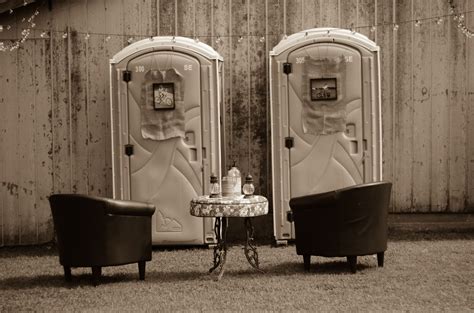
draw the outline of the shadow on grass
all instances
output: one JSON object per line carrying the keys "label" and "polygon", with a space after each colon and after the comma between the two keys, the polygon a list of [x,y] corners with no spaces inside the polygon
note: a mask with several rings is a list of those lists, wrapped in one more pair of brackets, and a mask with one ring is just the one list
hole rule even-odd
{"label": "shadow on grass", "polygon": [[[60,287],[73,289],[79,287],[93,287],[92,274],[83,274],[75,275],[73,273],[71,282],[66,282],[63,275],[40,275],[32,277],[24,276],[18,276],[0,280],[0,290],[22,290],[38,288],[56,288]],[[176,282],[183,281],[202,280],[207,278],[212,279],[212,275],[198,271],[182,271],[164,272],[150,271],[146,273],[145,281],[139,281],[138,273],[116,273],[101,276],[98,286],[119,283],[132,283],[136,282],[151,283],[155,283]]]}
{"label": "shadow on grass", "polygon": [[0,258],[15,258],[19,256],[41,257],[44,256],[58,256],[58,250],[54,244],[43,244],[45,245],[24,246],[2,247],[0,249]]}
{"label": "shadow on grass", "polygon": [[[74,273],[70,282],[66,282],[63,275],[40,275],[32,277],[21,276],[13,277],[6,279],[0,280],[0,290],[15,290],[32,289],[40,287],[43,288],[56,288],[60,287],[73,289],[79,287],[84,287],[88,286],[93,287],[92,276],[91,274],[86,274],[74,275]],[[139,281],[138,277],[138,273],[135,275],[126,273],[128,274],[114,274],[105,276],[104,274],[99,281],[99,286],[114,283]]]}
{"label": "shadow on grass", "polygon": [[389,228],[388,235],[388,241],[426,241],[449,240],[474,240],[474,229],[464,229],[454,230],[450,229],[445,231],[441,230],[434,231],[430,230],[421,230],[409,231],[402,229],[393,229]]}
{"label": "shadow on grass", "polygon": [[[325,261],[321,258],[322,262],[313,262],[311,263],[309,272],[304,270],[303,260],[301,263],[293,262],[280,263],[275,265],[264,267],[263,270],[267,273],[277,275],[308,274],[313,274],[352,275],[347,261],[342,258],[334,259],[329,260],[331,261]],[[368,268],[372,268],[373,266],[359,263],[357,265],[357,271],[362,271]],[[374,267],[378,267],[375,263]]]}

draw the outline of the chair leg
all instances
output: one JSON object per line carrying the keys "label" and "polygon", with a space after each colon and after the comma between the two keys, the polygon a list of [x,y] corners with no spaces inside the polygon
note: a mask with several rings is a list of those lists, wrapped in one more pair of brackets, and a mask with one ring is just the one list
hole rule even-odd
{"label": "chair leg", "polygon": [[146,262],[144,261],[140,261],[138,262],[139,274],[139,279],[141,280],[145,280],[145,274]]}
{"label": "chair leg", "polygon": [[94,286],[96,286],[98,285],[101,274],[101,267],[99,266],[95,266],[93,267],[92,268],[92,278]]}
{"label": "chair leg", "polygon": [[377,252],[377,257],[378,265],[379,267],[383,267],[384,265],[384,252],[379,252],[378,254]]}
{"label": "chair leg", "polygon": [[310,263],[311,255],[307,254],[305,254],[303,255],[304,263],[304,270],[308,272],[310,271]]}
{"label": "chair leg", "polygon": [[64,276],[66,281],[69,282],[72,280],[71,267],[67,266],[63,266],[64,270]]}
{"label": "chair leg", "polygon": [[350,269],[352,273],[356,273],[357,269],[356,270],[357,264],[357,256],[347,256],[347,260],[349,264]]}

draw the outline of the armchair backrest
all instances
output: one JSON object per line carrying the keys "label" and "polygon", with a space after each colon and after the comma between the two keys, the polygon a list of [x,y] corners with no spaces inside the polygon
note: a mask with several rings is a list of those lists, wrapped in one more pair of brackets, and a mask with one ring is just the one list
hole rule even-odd
{"label": "armchair backrest", "polygon": [[61,258],[67,255],[75,255],[76,250],[78,253],[93,249],[98,250],[105,249],[104,242],[105,209],[106,203],[102,198],[75,194],[54,194],[49,198],[55,230],[57,237],[57,243]]}

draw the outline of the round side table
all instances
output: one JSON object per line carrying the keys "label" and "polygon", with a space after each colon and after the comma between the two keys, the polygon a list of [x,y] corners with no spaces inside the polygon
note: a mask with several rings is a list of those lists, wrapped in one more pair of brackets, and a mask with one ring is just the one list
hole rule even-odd
{"label": "round side table", "polygon": [[214,247],[213,260],[213,265],[208,272],[211,273],[218,268],[218,273],[217,280],[221,279],[224,272],[224,267],[226,259],[227,249],[226,237],[229,217],[239,217],[244,219],[246,230],[246,241],[244,251],[247,260],[251,266],[260,271],[257,249],[253,242],[253,235],[254,229],[251,220],[252,217],[266,215],[268,212],[268,202],[266,198],[259,195],[255,195],[248,197],[244,196],[230,197],[220,197],[212,198],[206,195],[192,199],[190,206],[190,211],[191,215],[199,217],[211,217],[215,218],[214,230],[218,244]]}

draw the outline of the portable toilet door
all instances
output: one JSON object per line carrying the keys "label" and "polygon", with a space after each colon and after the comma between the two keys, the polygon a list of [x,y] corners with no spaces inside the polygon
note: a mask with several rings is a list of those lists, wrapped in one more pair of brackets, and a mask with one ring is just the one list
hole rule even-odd
{"label": "portable toilet door", "polygon": [[271,108],[274,233],[277,243],[284,243],[289,239],[294,239],[294,226],[286,219],[290,210],[289,200],[294,197],[329,191],[360,183],[381,180],[382,170],[380,92],[379,47],[365,36],[347,30],[327,28],[316,28],[294,34],[281,41],[270,53],[270,72]]}
{"label": "portable toilet door", "polygon": [[215,243],[212,219],[191,216],[189,212],[190,199],[209,192],[209,178],[212,173],[221,178],[221,128],[220,121],[223,69],[223,59],[214,49],[203,43],[185,37],[154,37],[131,44],[115,55],[110,62],[112,155],[113,189],[114,198],[150,202],[157,207],[152,219],[152,244],[157,245],[195,245]]}

